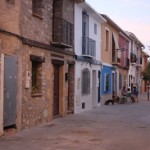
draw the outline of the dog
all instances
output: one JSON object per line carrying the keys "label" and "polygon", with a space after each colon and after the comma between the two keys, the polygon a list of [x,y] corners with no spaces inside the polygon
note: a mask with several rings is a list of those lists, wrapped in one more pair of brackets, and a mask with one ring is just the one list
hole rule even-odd
{"label": "dog", "polygon": [[110,99],[108,100],[106,100],[104,104],[107,105],[109,105],[109,103],[113,103],[111,104],[114,105],[114,100]]}

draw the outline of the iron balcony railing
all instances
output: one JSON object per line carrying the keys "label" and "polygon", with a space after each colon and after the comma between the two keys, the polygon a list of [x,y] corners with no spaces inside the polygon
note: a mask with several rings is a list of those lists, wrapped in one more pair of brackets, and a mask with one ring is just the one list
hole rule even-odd
{"label": "iron balcony railing", "polygon": [[82,40],[82,54],[85,55],[89,55],[95,57],[96,55],[96,41],[88,37],[83,37]]}
{"label": "iron balcony railing", "polygon": [[73,24],[70,23],[61,18],[54,18],[53,21],[53,42],[56,42],[61,43],[65,45],[73,46],[73,45],[74,29]]}

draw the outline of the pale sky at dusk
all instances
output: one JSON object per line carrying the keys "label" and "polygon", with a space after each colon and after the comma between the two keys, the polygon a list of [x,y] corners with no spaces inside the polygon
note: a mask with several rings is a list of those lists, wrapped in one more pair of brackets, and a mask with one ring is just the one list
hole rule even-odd
{"label": "pale sky at dusk", "polygon": [[[147,46],[150,46],[150,0],[86,0],[86,2],[90,4],[96,11],[102,14],[106,14],[107,15],[117,24],[124,30],[129,31],[134,33],[137,37],[146,47],[147,49]],[[150,55],[150,51],[149,49],[149,53]]]}

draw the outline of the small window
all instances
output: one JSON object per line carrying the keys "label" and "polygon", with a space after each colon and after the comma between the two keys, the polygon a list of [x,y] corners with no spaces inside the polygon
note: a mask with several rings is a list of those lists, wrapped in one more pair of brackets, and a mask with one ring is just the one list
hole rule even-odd
{"label": "small window", "polygon": [[42,78],[42,73],[41,69],[42,67],[42,63],[36,61],[32,61],[32,94],[41,93]]}
{"label": "small window", "polygon": [[123,75],[119,74],[119,89],[122,89],[122,76]]}
{"label": "small window", "polygon": [[82,93],[83,95],[90,94],[90,72],[87,68],[83,70],[82,73]]}
{"label": "small window", "polygon": [[43,5],[42,0],[32,0],[32,10],[33,14],[39,17],[42,17],[43,11]]}
{"label": "small window", "polygon": [[107,50],[108,52],[109,48],[109,30],[106,29],[105,32],[105,50]]}
{"label": "small window", "polygon": [[127,83],[126,79],[126,75],[124,75],[124,85],[126,88],[126,81]]}
{"label": "small window", "polygon": [[109,79],[109,74],[105,74],[105,84],[104,89],[105,87],[104,91],[107,92],[109,91],[109,82],[110,84]]}
{"label": "small window", "polygon": [[94,24],[94,34],[98,35],[97,34],[97,24]]}
{"label": "small window", "polygon": [[31,92],[33,94],[41,94],[42,92],[42,63],[46,62],[45,61],[45,58],[43,57],[38,56],[30,55],[30,59],[32,63],[32,85],[31,89],[32,87]]}
{"label": "small window", "polygon": [[15,4],[15,0],[6,0],[7,2],[11,4]]}

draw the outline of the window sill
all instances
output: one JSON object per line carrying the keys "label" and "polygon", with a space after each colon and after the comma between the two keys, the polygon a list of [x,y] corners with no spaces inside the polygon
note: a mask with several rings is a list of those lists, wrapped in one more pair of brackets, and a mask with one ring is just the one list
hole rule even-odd
{"label": "window sill", "polygon": [[43,16],[35,13],[32,13],[32,15],[40,19],[43,19]]}
{"label": "window sill", "polygon": [[41,97],[42,95],[42,93],[34,93],[36,94],[31,93],[31,96],[34,97]]}

